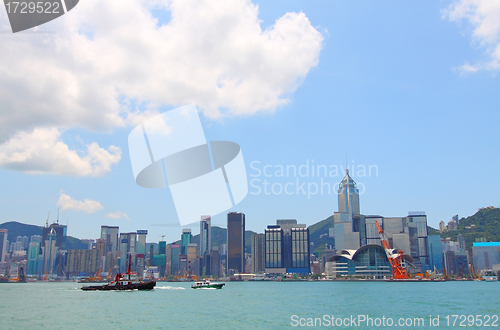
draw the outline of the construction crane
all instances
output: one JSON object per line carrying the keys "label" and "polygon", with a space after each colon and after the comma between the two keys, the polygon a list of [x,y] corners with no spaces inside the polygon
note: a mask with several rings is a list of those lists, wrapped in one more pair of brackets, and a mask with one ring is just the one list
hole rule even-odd
{"label": "construction crane", "polygon": [[393,278],[398,280],[403,279],[409,279],[408,273],[403,265],[404,261],[404,255],[402,250],[398,250],[396,255],[394,255],[386,237],[380,225],[375,221],[382,244],[392,268],[392,272]]}

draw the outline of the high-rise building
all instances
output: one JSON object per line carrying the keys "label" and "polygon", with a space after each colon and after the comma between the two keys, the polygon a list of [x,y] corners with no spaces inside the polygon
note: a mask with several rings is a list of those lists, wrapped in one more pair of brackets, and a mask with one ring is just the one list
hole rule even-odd
{"label": "high-rise building", "polygon": [[439,231],[442,232],[446,231],[446,225],[444,221],[440,221],[439,224]]}
{"label": "high-rise building", "polygon": [[209,216],[201,216],[200,227],[200,240],[199,257],[203,257],[205,253],[205,251],[210,251],[211,249],[211,217]]}
{"label": "high-rise building", "polygon": [[497,268],[496,272],[500,266],[500,242],[474,242],[473,244],[472,251],[473,255],[472,259],[475,273],[482,271],[492,270],[493,268]]}
{"label": "high-rise building", "polygon": [[189,243],[187,247],[187,253],[186,253],[188,265],[188,271],[187,269],[188,274],[192,275],[196,275],[197,273],[197,244],[195,243]]}
{"label": "high-rise building", "polygon": [[148,231],[146,230],[137,230],[137,243],[136,252],[139,254],[146,254],[146,237],[148,233]]}
{"label": "high-rise building", "polygon": [[277,225],[269,225],[265,231],[265,273],[295,273],[308,274],[310,271],[310,252],[309,231],[305,224],[298,224],[294,218],[287,220],[277,220]]}
{"label": "high-rise building", "polygon": [[235,273],[243,273],[245,270],[245,213],[229,212],[227,216],[227,246],[228,250],[227,255],[227,270],[228,274]]}
{"label": "high-rise building", "polygon": [[48,232],[47,238],[45,241],[45,250],[44,261],[43,274],[53,274],[54,270],[56,259],[58,253],[57,240],[57,234],[55,228],[52,227],[49,233]]}
{"label": "high-rise building", "polygon": [[210,275],[219,277],[220,275],[221,277],[220,270],[220,258],[219,251],[218,247],[213,247],[211,251],[211,255],[210,260],[211,264],[210,269]]}
{"label": "high-rise building", "polygon": [[342,181],[340,182],[338,192],[338,212],[334,212],[334,226],[335,248],[336,250],[349,249],[357,250],[362,244],[366,244],[365,239],[360,232],[360,227],[362,227],[360,213],[359,191],[356,182],[350,177],[348,169],[346,169],[346,174]]}
{"label": "high-rise building", "polygon": [[353,217],[360,214],[359,193],[356,182],[349,176],[349,171],[350,170],[346,169],[346,174],[342,181],[340,182],[338,192],[338,197],[339,213],[347,213],[350,221],[352,221]]}
{"label": "high-rise building", "polygon": [[128,233],[120,233],[120,263],[119,267],[122,274],[127,270],[127,263],[129,259],[129,255],[132,256],[131,260],[132,262],[131,267],[134,271],[135,269],[136,262],[135,258],[137,251],[136,253],[137,232],[132,232]]}
{"label": "high-rise building", "polygon": [[54,230],[56,237],[56,245],[54,245],[60,249],[66,249],[66,240],[67,226],[65,225],[61,225],[57,222],[50,225],[51,226],[46,226],[42,228],[42,242],[44,242],[48,239],[48,235],[51,233],[52,229]]}
{"label": "high-rise building", "polygon": [[8,230],[6,229],[0,229],[0,262],[5,262],[5,256],[8,251],[7,243],[8,243],[7,239],[8,235]]}
{"label": "high-rise building", "polygon": [[182,230],[181,241],[181,255],[187,255],[187,252],[188,246],[191,242],[192,235],[191,233],[191,229],[186,228]]}
{"label": "high-rise building", "polygon": [[118,239],[119,231],[119,227],[115,226],[101,226],[101,239],[105,239],[106,241],[106,246],[105,253],[118,251],[120,246],[120,243]]}
{"label": "high-rise building", "polygon": [[441,244],[441,237],[438,235],[429,235],[428,238],[429,263],[429,266],[430,270],[434,271],[435,270],[439,271],[444,268],[443,267],[442,249]]}
{"label": "high-rise building", "polygon": [[38,260],[40,249],[40,243],[36,241],[33,241],[29,243],[29,244],[27,256],[27,269],[26,274],[29,275],[37,275],[38,273]]}
{"label": "high-rise building", "polygon": [[175,276],[175,275],[179,275],[180,252],[180,245],[176,244],[172,244],[171,247],[171,274]]}
{"label": "high-rise building", "polygon": [[265,235],[263,234],[253,233],[251,237],[251,273],[261,273],[265,271]]}

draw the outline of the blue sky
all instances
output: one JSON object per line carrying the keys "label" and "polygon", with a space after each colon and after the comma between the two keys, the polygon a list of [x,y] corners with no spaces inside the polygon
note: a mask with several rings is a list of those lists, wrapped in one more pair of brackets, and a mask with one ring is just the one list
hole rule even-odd
{"label": "blue sky", "polygon": [[[0,115],[5,125],[0,125],[1,222],[12,221],[43,225],[49,211],[54,222],[59,201],[61,223],[68,223],[68,234],[81,238],[98,238],[101,225],[119,225],[121,231],[149,230],[148,241],[156,241],[163,234],[169,242],[180,237],[181,229],[169,189],[146,189],[134,184],[126,138],[132,129],[142,118],[193,102],[197,104],[207,140],[228,140],[240,144],[250,185],[247,197],[229,211],[245,212],[247,229],[260,232],[277,219],[292,218],[309,225],[329,217],[338,207],[335,193],[307,195],[307,187],[324,182],[336,186],[344,175],[321,177],[257,177],[257,169],[309,164],[344,167],[346,162],[357,169],[351,176],[365,189],[360,197],[361,213],[403,217],[410,211],[426,211],[429,225],[437,228],[439,221],[449,221],[453,215],[470,216],[481,207],[498,206],[499,156],[500,26],[493,23],[500,7],[487,1],[384,1],[359,3],[342,1],[236,1],[233,7],[222,1],[218,10],[227,12],[226,21],[216,19],[221,14],[213,8],[213,18],[198,24],[200,29],[220,25],[214,31],[241,33],[241,38],[220,41],[215,33],[212,40],[198,39],[195,32],[177,27],[178,38],[157,39],[156,31],[172,23],[170,9],[175,10],[174,21],[201,15],[174,0],[169,7],[152,9],[139,1],[127,0],[127,4],[146,13],[136,20],[152,21],[152,27],[127,33],[127,18],[113,20],[122,30],[106,25],[112,4],[90,19],[88,15],[101,5],[96,1],[79,4],[71,13],[35,29],[56,33],[27,35],[0,33],[5,54],[1,55],[4,78],[0,78]],[[266,44],[261,63],[252,57],[255,24],[238,25],[239,16],[252,11],[257,4],[261,30],[270,31],[278,18],[289,17],[281,33],[285,41]],[[227,73],[216,78],[249,81],[248,91],[238,87],[217,99],[204,95],[204,82],[213,77],[213,66]],[[175,57],[162,59],[145,53],[155,51],[169,53],[182,49],[189,41],[200,57],[186,57],[189,81],[178,80],[184,63]],[[306,193],[256,194],[264,179],[276,188],[305,183]],[[99,62],[106,52],[99,53],[105,41],[112,44],[108,50],[112,57],[107,62]],[[225,226],[226,212],[213,216],[213,224]],[[0,9],[0,28],[8,30],[8,20]],[[377,168],[370,176],[357,175],[360,168]],[[83,27],[92,31],[92,40],[83,33]],[[197,233],[199,224],[185,226]],[[18,71],[9,71],[10,60]],[[260,65],[268,64],[267,70],[258,70]],[[100,149],[87,149],[94,142]],[[286,13],[304,13],[303,18]],[[122,58],[121,46],[129,57]],[[41,150],[47,158],[29,148]],[[265,91],[257,85],[269,84]],[[108,68],[112,73],[99,75]],[[60,45],[54,49],[44,45]]]}

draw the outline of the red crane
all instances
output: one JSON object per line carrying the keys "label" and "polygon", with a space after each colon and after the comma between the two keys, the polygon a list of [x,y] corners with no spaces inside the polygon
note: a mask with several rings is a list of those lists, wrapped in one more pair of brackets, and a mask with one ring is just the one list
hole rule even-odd
{"label": "red crane", "polygon": [[384,233],[383,230],[376,220],[375,222],[381,241],[386,253],[388,259],[392,267],[392,271],[393,279],[408,279],[409,277],[408,273],[403,265],[404,261],[404,255],[402,250],[398,250],[398,252],[396,256],[393,255],[392,250]]}

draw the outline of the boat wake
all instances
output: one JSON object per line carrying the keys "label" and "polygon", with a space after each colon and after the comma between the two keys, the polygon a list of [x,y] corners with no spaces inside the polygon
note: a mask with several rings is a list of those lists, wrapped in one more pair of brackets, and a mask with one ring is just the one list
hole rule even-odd
{"label": "boat wake", "polygon": [[157,286],[153,289],[158,290],[156,289],[169,290],[185,290],[185,288],[181,287],[165,286]]}

